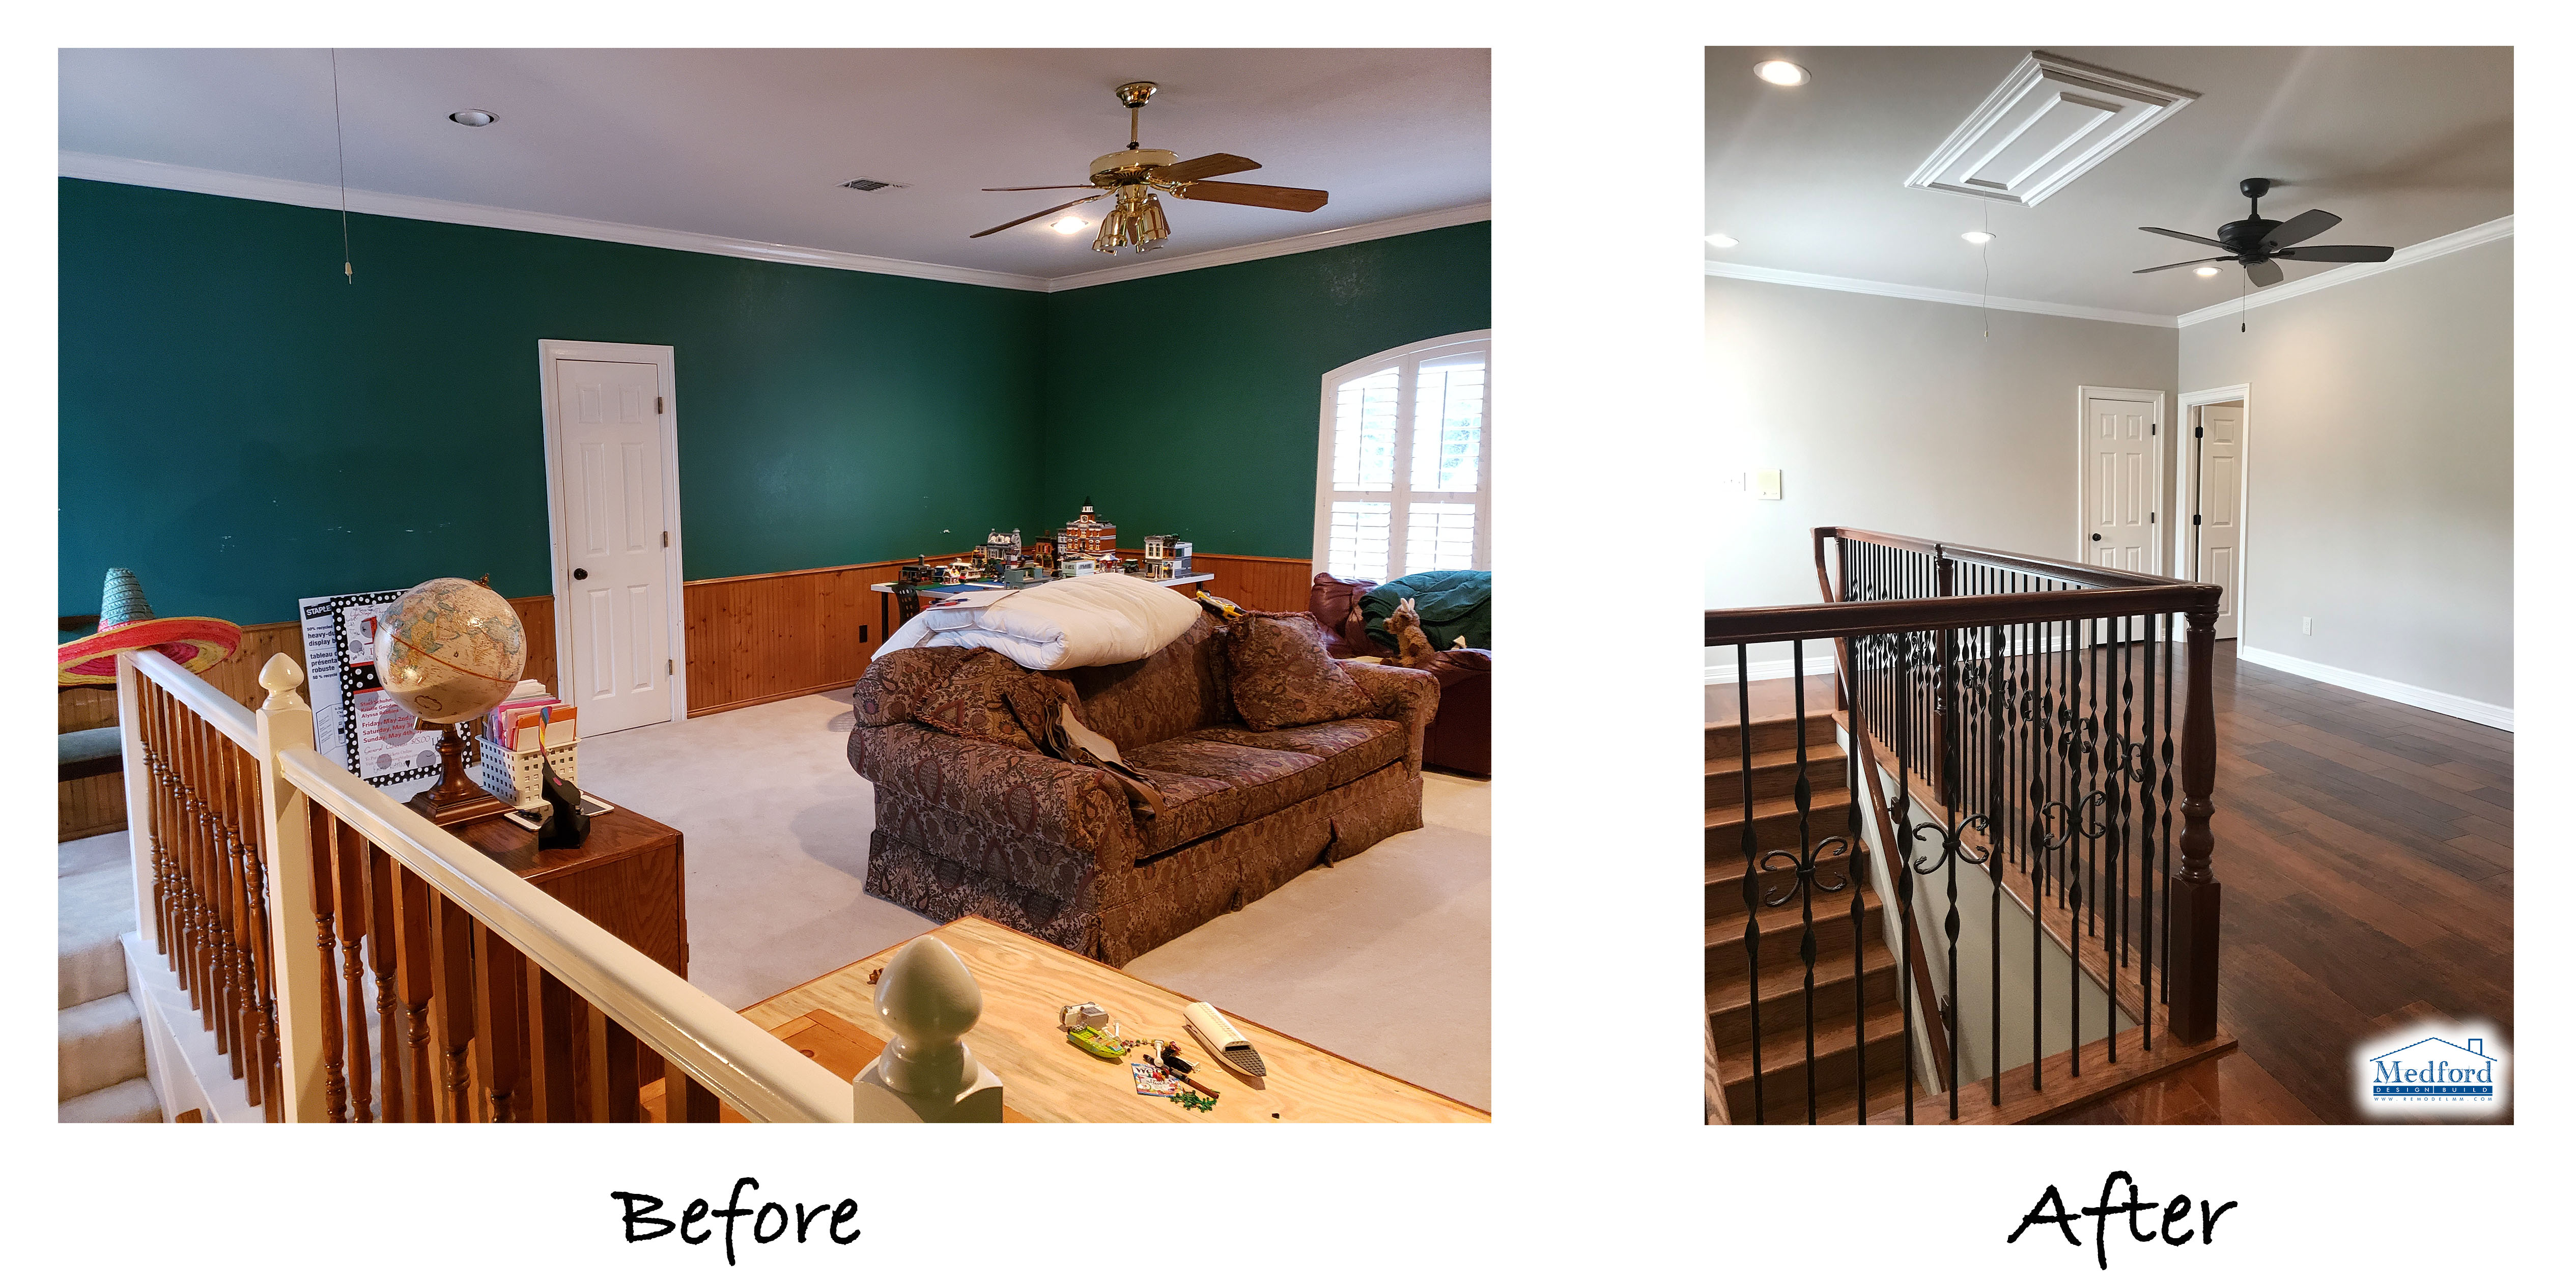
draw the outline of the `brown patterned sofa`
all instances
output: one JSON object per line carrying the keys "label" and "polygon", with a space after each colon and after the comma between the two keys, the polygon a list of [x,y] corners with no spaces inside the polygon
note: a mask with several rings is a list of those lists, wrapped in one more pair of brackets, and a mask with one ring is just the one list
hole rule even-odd
{"label": "brown patterned sofa", "polygon": [[985,916],[1115,966],[1277,888],[1323,859],[1353,855],[1396,833],[1421,827],[1423,737],[1439,702],[1439,684],[1427,674],[1353,662],[1340,663],[1376,704],[1373,715],[1267,732],[1250,731],[1234,714],[1224,629],[1207,617],[1171,645],[1140,662],[1065,671],[1083,723],[1116,743],[1126,761],[1161,791],[1164,806],[1150,820],[1140,819],[1108,772],[988,741],[968,740],[911,720],[918,702],[974,653],[960,648],[911,648],[876,659],[857,683],[849,760],[875,787],[875,815],[866,892],[944,922],[969,913]]}

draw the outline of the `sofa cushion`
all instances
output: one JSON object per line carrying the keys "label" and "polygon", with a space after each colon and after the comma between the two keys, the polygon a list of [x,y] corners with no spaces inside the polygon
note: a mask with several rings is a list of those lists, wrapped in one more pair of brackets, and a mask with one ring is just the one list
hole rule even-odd
{"label": "sofa cushion", "polygon": [[884,726],[911,721],[921,699],[939,686],[974,653],[952,648],[915,648],[875,657],[854,685],[854,723],[863,726]]}
{"label": "sofa cushion", "polygon": [[1306,754],[1326,762],[1326,788],[1337,788],[1403,757],[1408,743],[1407,729],[1402,723],[1376,718],[1357,718],[1265,732],[1233,727],[1212,729],[1195,733],[1193,738],[1267,750]]}
{"label": "sofa cushion", "polygon": [[1243,722],[1257,732],[1363,716],[1374,711],[1375,703],[1321,648],[1311,631],[1301,631],[1273,618],[1254,617],[1234,622],[1228,629],[1228,654],[1233,702]]}
{"label": "sofa cushion", "polygon": [[1381,646],[1366,633],[1360,603],[1361,596],[1376,586],[1374,581],[1342,578],[1318,573],[1310,586],[1309,613],[1331,637],[1327,644],[1328,651],[1337,658],[1364,656],[1392,657],[1395,653],[1391,648]]}
{"label": "sofa cushion", "polygon": [[913,709],[914,720],[954,735],[1033,750],[1039,746],[1025,724],[1032,718],[1042,736],[1065,698],[1061,689],[997,651],[976,649],[941,682],[921,697]]}
{"label": "sofa cushion", "polygon": [[1226,648],[1215,620],[1202,611],[1200,619],[1178,639],[1144,660],[1061,671],[1079,697],[1078,709],[1085,724],[1117,744],[1125,752],[1232,719],[1226,679]]}
{"label": "sofa cushion", "polygon": [[1129,765],[1164,791],[1164,805],[1150,821],[1139,822],[1146,853],[1157,853],[1279,809],[1329,789],[1330,771],[1325,759],[1284,749],[1225,743],[1192,735],[1141,747],[1127,753]]}

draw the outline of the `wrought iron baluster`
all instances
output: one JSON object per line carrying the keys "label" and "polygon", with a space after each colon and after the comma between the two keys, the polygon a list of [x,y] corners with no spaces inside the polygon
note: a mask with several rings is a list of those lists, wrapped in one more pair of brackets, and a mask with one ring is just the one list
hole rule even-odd
{"label": "wrought iron baluster", "polygon": [[[2000,1106],[2001,1058],[2000,1013],[2001,1009],[2000,920],[2004,860],[1996,858],[2008,843],[2009,823],[1997,823],[1988,830],[1992,838],[1986,871],[1989,881],[1989,932],[1990,998],[1988,1012],[1990,1032],[1990,1059],[1987,1065],[1990,1105]],[[2003,769],[2007,747],[2007,686],[2000,646],[2010,632],[1989,624],[1986,635],[1988,697],[1986,703],[1988,815],[2000,819],[2006,814]]]}
{"label": "wrought iron baluster", "polygon": [[1812,797],[1807,746],[1803,639],[1792,639],[1793,704],[1796,735],[1794,801],[1797,811],[1797,855],[1795,891],[1799,899],[1801,930],[1799,951],[1802,967],[1803,1024],[1805,1035],[1805,1101],[1808,1124],[1817,1122],[1814,966],[1817,951],[1811,890],[1814,846],[1810,820]]}
{"label": "wrought iron baluster", "polygon": [[1751,744],[1753,736],[1749,708],[1749,647],[1740,643],[1736,647],[1739,729],[1739,752],[1743,783],[1741,848],[1745,864],[1742,891],[1747,917],[1743,937],[1747,960],[1748,1007],[1751,1035],[1752,1077],[1755,1124],[1764,1123],[1764,1095],[1762,1057],[1763,1030],[1759,1004],[1759,917],[1760,901]]}
{"label": "wrought iron baluster", "polygon": [[1915,946],[1912,901],[1912,830],[1909,799],[1912,761],[1912,692],[1911,633],[1897,634],[1897,713],[1896,744],[1898,759],[1895,783],[1887,801],[1898,857],[1896,890],[1900,936],[1897,964],[1900,980],[1900,1018],[1907,1069],[1904,1079],[1903,1119],[1906,1124],[1914,1123],[1915,1085],[1911,1059],[1915,1050],[1913,1017],[1915,998],[1911,962]]}

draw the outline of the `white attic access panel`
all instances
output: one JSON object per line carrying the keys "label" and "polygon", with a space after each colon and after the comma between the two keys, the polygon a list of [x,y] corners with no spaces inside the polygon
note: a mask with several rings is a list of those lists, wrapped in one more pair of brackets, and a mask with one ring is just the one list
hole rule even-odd
{"label": "white attic access panel", "polygon": [[2034,50],[1906,181],[1905,186],[1964,194],[2032,207],[2193,101],[2198,94]]}

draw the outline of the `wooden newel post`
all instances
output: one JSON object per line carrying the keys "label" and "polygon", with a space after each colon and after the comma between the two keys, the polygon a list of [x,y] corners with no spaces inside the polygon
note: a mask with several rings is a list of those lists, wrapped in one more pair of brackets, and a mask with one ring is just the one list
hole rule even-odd
{"label": "wooden newel post", "polygon": [[2180,839],[2181,867],[2172,875],[2169,954],[2170,992],[2168,1019],[2171,1036],[2185,1043],[2205,1042],[2216,1035],[2221,888],[2210,866],[2214,840],[2210,824],[2216,760],[2216,743],[2211,683],[2217,589],[2211,588],[2209,598],[2187,612],[2188,679],[2180,763],[2184,824]]}
{"label": "wooden newel post", "polygon": [[282,1118],[296,1122],[322,1122],[329,1117],[326,1093],[320,963],[312,944],[315,887],[310,849],[309,816],[305,796],[283,778],[278,755],[288,748],[314,748],[313,713],[297,691],[304,673],[283,654],[272,657],[258,675],[267,695],[256,715],[267,892],[269,896],[270,955],[275,967],[276,1024],[285,1101]]}

